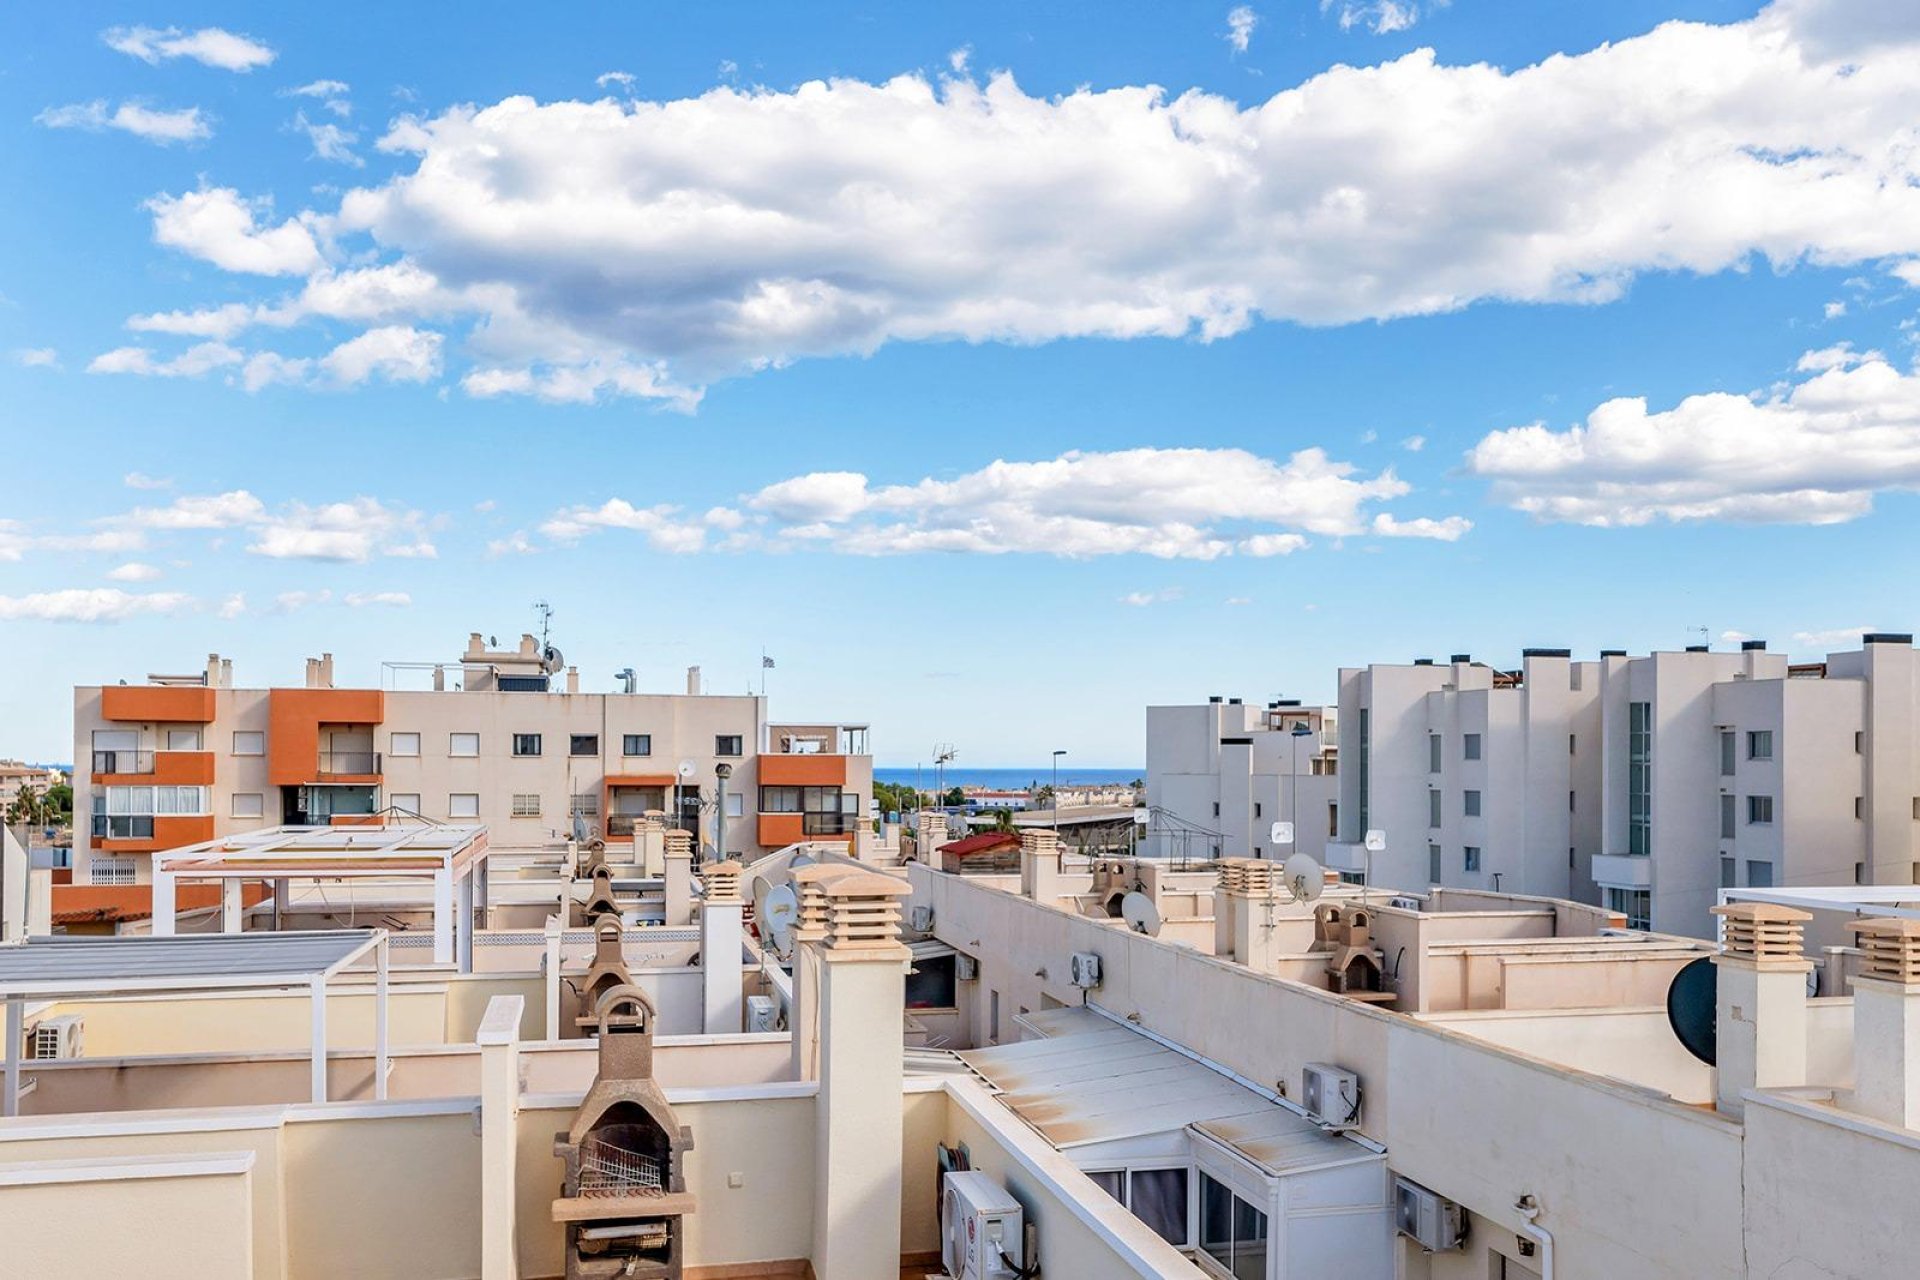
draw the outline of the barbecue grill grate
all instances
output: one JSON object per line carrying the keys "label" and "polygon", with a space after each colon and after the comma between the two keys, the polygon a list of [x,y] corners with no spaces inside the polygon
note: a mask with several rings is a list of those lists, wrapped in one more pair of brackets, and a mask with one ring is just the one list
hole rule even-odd
{"label": "barbecue grill grate", "polygon": [[581,1145],[579,1194],[584,1196],[664,1195],[660,1161],[654,1157],[621,1148],[603,1140],[589,1139]]}

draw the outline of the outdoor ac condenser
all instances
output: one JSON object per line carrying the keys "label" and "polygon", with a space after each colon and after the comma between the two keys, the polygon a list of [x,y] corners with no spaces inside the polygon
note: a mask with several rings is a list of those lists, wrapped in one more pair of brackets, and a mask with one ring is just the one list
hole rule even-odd
{"label": "outdoor ac condenser", "polygon": [[1407,1178],[1395,1177],[1395,1213],[1397,1230],[1417,1242],[1422,1248],[1431,1252],[1444,1252],[1460,1248],[1466,1236],[1465,1214],[1460,1205]]}
{"label": "outdoor ac condenser", "polygon": [[1022,1207],[994,1180],[974,1170],[944,1173],[941,1204],[942,1264],[951,1280],[1012,1280],[1024,1266],[1024,1219]]}
{"label": "outdoor ac condenser", "polygon": [[1307,1063],[1303,1069],[1303,1085],[1301,1103],[1309,1118],[1323,1127],[1343,1129],[1355,1126],[1359,1120],[1361,1093],[1358,1077],[1352,1072],[1340,1067],[1323,1063]]}
{"label": "outdoor ac condenser", "polygon": [[773,1032],[778,1030],[778,1011],[776,1003],[771,997],[755,995],[746,998],[746,1029],[749,1033],[764,1032]]}

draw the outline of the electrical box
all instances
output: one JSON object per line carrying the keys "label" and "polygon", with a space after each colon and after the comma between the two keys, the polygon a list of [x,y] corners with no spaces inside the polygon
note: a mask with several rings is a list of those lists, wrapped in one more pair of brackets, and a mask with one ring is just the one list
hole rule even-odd
{"label": "electrical box", "polygon": [[944,1173],[941,1204],[942,1264],[951,1280],[1013,1280],[1025,1266],[1023,1209],[1000,1184],[981,1172],[955,1171]]}
{"label": "electrical box", "polygon": [[933,908],[929,905],[922,904],[912,906],[909,911],[909,926],[913,932],[924,934],[931,932],[933,925]]}
{"label": "electrical box", "polygon": [[1310,1119],[1326,1128],[1344,1129],[1357,1126],[1360,1114],[1361,1090],[1357,1074],[1340,1067],[1322,1063],[1307,1063],[1303,1070],[1302,1104]]}
{"label": "electrical box", "polygon": [[1101,983],[1101,962],[1099,954],[1087,952],[1073,953],[1070,958],[1070,982],[1072,986],[1082,989],[1096,989]]}
{"label": "electrical box", "polygon": [[978,963],[976,958],[962,953],[955,956],[955,973],[957,981],[976,981],[978,976]]}
{"label": "electrical box", "polygon": [[746,1031],[751,1032],[773,1032],[778,1030],[778,1006],[773,998],[761,995],[754,995],[746,997]]}
{"label": "electrical box", "polygon": [[1430,1252],[1444,1252],[1461,1248],[1465,1241],[1467,1220],[1462,1206],[1407,1178],[1395,1177],[1395,1214],[1397,1230]]}

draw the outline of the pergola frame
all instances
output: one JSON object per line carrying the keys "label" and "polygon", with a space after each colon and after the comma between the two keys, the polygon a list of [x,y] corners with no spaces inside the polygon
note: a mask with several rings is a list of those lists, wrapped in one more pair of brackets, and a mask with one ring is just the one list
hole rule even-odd
{"label": "pergola frame", "polygon": [[475,910],[488,911],[488,833],[484,825],[345,825],[328,827],[279,827],[215,840],[156,854],[153,859],[153,934],[168,937],[175,932],[176,883],[182,880],[214,880],[222,885],[221,933],[239,933],[242,927],[241,885],[244,881],[430,879],[433,890],[433,963],[456,963],[461,973],[472,973]]}
{"label": "pergola frame", "polygon": [[327,986],[330,979],[373,952],[375,964],[375,1100],[386,1100],[389,1063],[389,933],[383,929],[337,930],[120,937],[43,937],[0,950],[0,1001],[6,1005],[4,1072],[0,1116],[18,1115],[25,1004],[28,999],[63,1000],[165,992],[307,989],[311,1007],[311,1098],[315,1103],[327,1101]]}

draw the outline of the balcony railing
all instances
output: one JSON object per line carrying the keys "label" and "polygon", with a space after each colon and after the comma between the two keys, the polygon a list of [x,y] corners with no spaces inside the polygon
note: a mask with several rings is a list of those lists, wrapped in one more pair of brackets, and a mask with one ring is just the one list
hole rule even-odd
{"label": "balcony railing", "polygon": [[381,773],[381,753],[369,751],[328,751],[319,753],[317,767],[317,776],[323,778],[333,776],[356,776],[377,775]]}
{"label": "balcony railing", "polygon": [[804,814],[803,833],[809,836],[844,835],[853,833],[857,828],[858,818],[855,814],[810,812]]}
{"label": "balcony railing", "polygon": [[95,814],[92,820],[92,835],[98,839],[152,839],[154,835],[154,818],[150,815],[115,815]]}
{"label": "balcony railing", "polygon": [[92,753],[92,771],[97,774],[141,775],[155,773],[155,755],[154,751],[130,750],[97,750]]}

